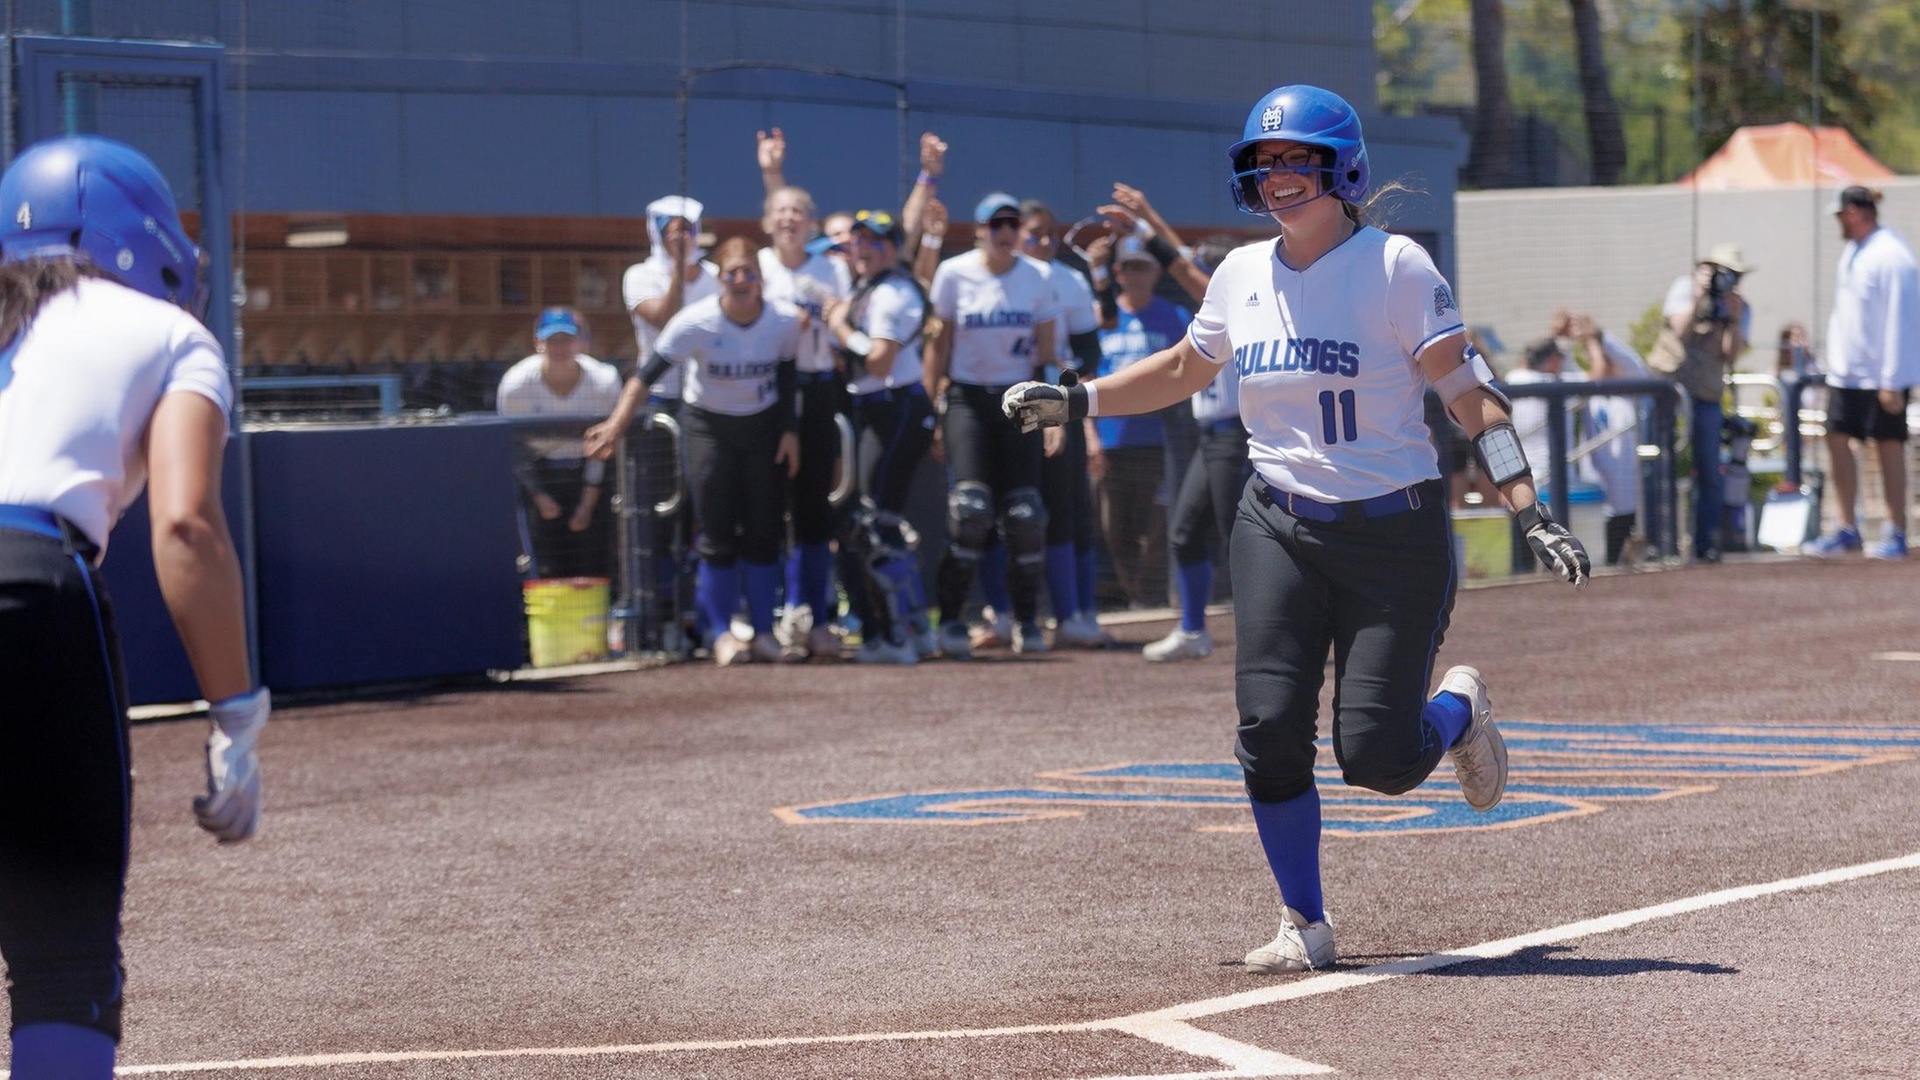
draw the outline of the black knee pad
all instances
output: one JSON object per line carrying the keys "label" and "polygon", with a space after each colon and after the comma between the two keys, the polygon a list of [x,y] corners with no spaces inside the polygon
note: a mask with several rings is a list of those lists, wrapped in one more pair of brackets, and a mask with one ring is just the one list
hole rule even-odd
{"label": "black knee pad", "polygon": [[993,530],[994,520],[991,488],[977,481],[960,481],[950,492],[948,502],[951,545],[966,557],[978,558],[980,552],[986,547]]}
{"label": "black knee pad", "polygon": [[1048,512],[1038,489],[1028,487],[1012,490],[1007,497],[1004,511],[1006,542],[1009,554],[1016,558],[1041,556],[1044,552],[1047,535]]}

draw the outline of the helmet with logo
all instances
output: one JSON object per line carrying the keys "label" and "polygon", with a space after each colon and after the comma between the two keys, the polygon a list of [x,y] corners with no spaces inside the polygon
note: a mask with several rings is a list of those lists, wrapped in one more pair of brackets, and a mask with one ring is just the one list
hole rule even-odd
{"label": "helmet with logo", "polygon": [[7,262],[58,256],[81,255],[105,275],[144,294],[182,306],[198,315],[204,310],[207,293],[201,270],[202,253],[182,229],[177,205],[168,183],[152,162],[138,151],[113,139],[82,135],[43,141],[24,150],[0,178],[0,258]]}
{"label": "helmet with logo", "polygon": [[1321,195],[1331,194],[1346,202],[1360,202],[1369,190],[1369,168],[1359,115],[1345,99],[1329,90],[1305,85],[1290,85],[1274,89],[1256,103],[1248,115],[1241,139],[1228,148],[1234,174],[1230,182],[1236,205],[1245,212],[1261,216],[1281,207],[1269,207],[1263,187],[1274,167],[1255,168],[1251,148],[1265,141],[1284,140],[1321,148],[1325,153],[1311,165],[1298,167],[1278,166],[1284,171],[1320,174],[1323,178]]}

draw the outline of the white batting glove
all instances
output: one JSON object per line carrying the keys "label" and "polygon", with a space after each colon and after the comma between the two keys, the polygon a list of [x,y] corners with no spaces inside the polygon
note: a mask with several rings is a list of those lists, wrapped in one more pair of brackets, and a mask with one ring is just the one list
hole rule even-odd
{"label": "white batting glove", "polygon": [[224,843],[240,842],[254,835],[261,813],[261,785],[256,743],[271,713],[270,691],[263,687],[211,705],[211,730],[207,745],[207,794],[194,799],[193,807],[197,823]]}
{"label": "white batting glove", "polygon": [[1537,503],[1515,513],[1516,520],[1534,554],[1563,579],[1582,589],[1588,582],[1591,571],[1590,557],[1580,542],[1571,532],[1548,516],[1544,508]]}
{"label": "white batting glove", "polygon": [[1003,413],[1010,419],[1019,423],[1023,434],[1042,427],[1063,425],[1069,421],[1069,405],[1067,389],[1039,381],[1026,381],[1014,385],[1004,392],[1002,402]]}

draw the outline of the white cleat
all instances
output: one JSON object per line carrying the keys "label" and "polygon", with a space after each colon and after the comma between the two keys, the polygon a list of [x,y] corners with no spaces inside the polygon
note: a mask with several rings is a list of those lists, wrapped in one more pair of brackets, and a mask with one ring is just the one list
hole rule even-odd
{"label": "white cleat", "polygon": [[1494,721],[1485,683],[1477,669],[1463,665],[1450,668],[1441,682],[1440,691],[1458,693],[1468,701],[1472,714],[1470,725],[1457,743],[1447,751],[1453,762],[1456,775],[1466,801],[1477,811],[1490,811],[1501,801],[1508,778],[1508,754],[1504,739]]}
{"label": "white cleat", "polygon": [[1036,623],[1026,623],[1016,626],[1013,631],[1012,650],[1015,654],[1035,655],[1044,654],[1049,651],[1049,645],[1043,632]]}
{"label": "white cleat", "polygon": [[1074,647],[1092,649],[1104,649],[1114,644],[1113,638],[1103,630],[1093,616],[1081,614],[1060,621],[1056,624],[1054,643],[1056,647]]}
{"label": "white cleat", "polygon": [[1329,918],[1309,922],[1296,910],[1286,906],[1282,926],[1273,941],[1247,954],[1244,960],[1245,969],[1250,972],[1266,974],[1290,971],[1328,968],[1335,962],[1336,954],[1333,930]]}
{"label": "white cleat", "polygon": [[1164,662],[1201,659],[1211,655],[1213,645],[1209,632],[1203,629],[1193,633],[1177,627],[1168,636],[1145,646],[1142,651],[1143,658],[1151,662]]}
{"label": "white cleat", "polygon": [[970,634],[970,646],[975,650],[1007,647],[1013,640],[1013,621],[1010,614],[996,612],[993,608],[989,607],[983,609],[984,624],[972,630]]}
{"label": "white cleat", "polygon": [[717,666],[732,666],[751,662],[754,658],[748,644],[730,632],[726,632],[717,636],[711,648],[712,657]]}

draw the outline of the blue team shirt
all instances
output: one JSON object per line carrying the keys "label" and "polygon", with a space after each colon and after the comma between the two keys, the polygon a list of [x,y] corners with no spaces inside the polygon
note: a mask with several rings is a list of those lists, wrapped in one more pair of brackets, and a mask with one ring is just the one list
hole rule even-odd
{"label": "blue team shirt", "polygon": [[[1109,374],[1123,369],[1169,347],[1185,334],[1192,317],[1188,310],[1157,296],[1138,314],[1120,310],[1116,328],[1100,332],[1100,340],[1103,357],[1100,374]],[[1162,446],[1164,441],[1163,426],[1157,412],[1137,416],[1096,418],[1097,429],[1103,447]]]}

